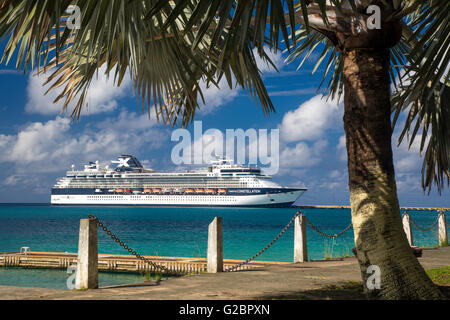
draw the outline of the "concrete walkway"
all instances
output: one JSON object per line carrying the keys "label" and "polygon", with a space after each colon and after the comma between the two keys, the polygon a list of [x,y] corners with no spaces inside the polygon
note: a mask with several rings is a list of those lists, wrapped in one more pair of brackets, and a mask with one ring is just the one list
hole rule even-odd
{"label": "concrete walkway", "polygon": [[[145,283],[109,288],[103,288],[95,290],[77,291],[16,287],[0,286],[0,299],[60,299],[64,300],[87,299],[127,299],[198,300],[225,299],[263,299],[293,297],[310,290],[319,290],[324,287],[350,281],[362,281],[356,258],[352,257],[339,261],[311,262],[305,263],[265,267],[259,270],[213,274],[205,274],[187,277],[173,278],[162,281],[158,284],[152,283]],[[423,256],[419,260],[425,269],[433,268],[450,265],[450,247],[435,249],[423,249]]]}

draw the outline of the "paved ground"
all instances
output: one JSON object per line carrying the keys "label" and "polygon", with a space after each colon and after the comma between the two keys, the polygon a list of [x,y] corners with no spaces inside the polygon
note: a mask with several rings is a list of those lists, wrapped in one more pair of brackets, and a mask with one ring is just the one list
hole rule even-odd
{"label": "paved ground", "polygon": [[[158,284],[152,283],[146,283],[110,288],[104,288],[96,290],[76,291],[17,287],[0,286],[0,299],[88,299],[176,299],[208,300],[213,299],[261,299],[275,297],[290,297],[309,290],[318,290],[326,286],[349,281],[361,281],[360,271],[355,258],[351,257],[340,261],[314,262],[281,266],[272,266],[259,270],[214,274],[207,274],[178,278],[171,278]],[[427,249],[423,251],[423,257],[418,259],[426,269],[450,265],[450,247],[435,249]]]}

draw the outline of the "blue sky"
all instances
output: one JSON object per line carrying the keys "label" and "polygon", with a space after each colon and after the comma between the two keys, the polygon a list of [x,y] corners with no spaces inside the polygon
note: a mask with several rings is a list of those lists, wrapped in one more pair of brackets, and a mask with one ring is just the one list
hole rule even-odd
{"label": "blue sky", "polygon": [[[61,114],[61,106],[52,104],[55,93],[44,96],[43,79],[17,72],[10,66],[0,65],[0,185],[0,202],[49,202],[50,190],[57,177],[63,176],[73,163],[79,168],[87,162],[98,160],[105,164],[120,154],[129,153],[136,155],[146,166],[162,171],[176,170],[176,166],[171,161],[171,150],[177,143],[170,140],[173,129],[158,123],[141,112],[130,81],[125,81],[121,88],[114,87],[111,81],[101,74],[91,87],[89,111],[83,115],[79,122],[72,122],[69,115]],[[343,106],[333,101],[324,101],[316,90],[321,80],[321,69],[314,76],[309,75],[318,56],[312,55],[309,61],[297,72],[297,62],[288,65],[283,61],[287,57],[280,52],[271,56],[281,72],[276,72],[260,61],[265,83],[277,110],[267,118],[242,89],[230,89],[224,86],[220,90],[213,88],[205,90],[206,103],[196,115],[196,120],[202,120],[203,131],[214,127],[225,133],[225,129],[280,129],[280,170],[273,180],[285,186],[306,186],[309,190],[299,199],[298,204],[349,204],[344,133],[342,120]],[[440,196],[434,191],[429,195],[423,192],[420,183],[422,159],[419,155],[418,144],[414,143],[410,151],[405,144],[394,148],[395,171],[400,202],[401,206],[450,206],[448,189]],[[398,136],[401,124],[395,130],[393,140]]]}

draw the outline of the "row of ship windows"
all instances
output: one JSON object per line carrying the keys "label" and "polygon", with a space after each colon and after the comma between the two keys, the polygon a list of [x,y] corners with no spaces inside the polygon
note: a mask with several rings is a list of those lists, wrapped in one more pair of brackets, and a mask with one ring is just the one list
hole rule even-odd
{"label": "row of ship windows", "polygon": [[257,182],[262,180],[245,179],[223,180],[219,179],[209,180],[194,180],[172,181],[150,180],[146,180],[140,181],[123,179],[115,181],[113,180],[91,181],[65,180],[59,180],[62,182],[74,184],[130,184],[143,185],[147,184],[152,185],[158,184],[171,185],[178,185],[201,184],[235,184],[251,182]]}
{"label": "row of ship windows", "polygon": [[[130,197],[111,195],[100,195],[98,196],[87,196],[88,199],[97,199],[114,198],[119,199],[128,198],[133,199],[150,198],[167,198],[168,196],[169,195],[164,195],[160,196],[156,195],[152,196],[151,195],[143,196],[128,196]],[[179,196],[173,196],[173,195],[169,197],[172,198],[218,198],[226,198],[230,196],[209,195],[199,195],[191,196],[193,195]]]}
{"label": "row of ship windows", "polygon": [[204,185],[227,184],[233,184],[252,183],[250,182],[257,183],[262,180],[248,179],[242,179],[224,180],[220,179],[208,180],[190,180],[176,181],[158,180],[154,179],[150,180],[142,180],[140,181],[124,179],[118,180],[104,180],[90,181],[68,180],[63,179],[58,181],[61,183],[70,184],[80,184],[84,185],[89,184],[111,184],[115,185],[120,184],[145,185],[147,184],[150,185],[162,184],[167,185],[181,185],[200,184]]}
{"label": "row of ship windows", "polygon": [[[183,185],[164,185],[165,188],[221,188],[234,188],[257,187],[262,187],[258,184],[254,184],[248,183],[250,184],[227,184],[222,185],[218,184],[214,185],[208,185],[205,187],[205,185],[187,185],[189,186]],[[123,184],[119,185],[85,185],[71,184],[64,187],[73,188],[103,188],[107,189],[112,188],[161,188],[161,185],[147,185],[144,187],[141,185],[129,185]]]}
{"label": "row of ship windows", "polygon": [[[95,179],[118,180],[126,179],[133,180],[201,180],[230,179],[230,176],[216,175],[207,175],[209,176],[204,175],[196,176],[155,176],[151,177],[147,176],[143,177],[127,176],[113,176],[115,177],[107,176],[108,177],[100,176],[102,177],[89,176],[88,178],[81,176],[73,176],[59,177],[66,179],[77,179],[84,180],[97,178]],[[255,179],[264,178],[268,176],[250,175],[242,176],[242,178]]]}
{"label": "row of ship windows", "polygon": [[[171,197],[170,200],[181,200],[198,201],[202,201],[208,199],[221,200],[236,201],[236,199],[228,196],[210,196],[198,197],[200,196],[192,197],[183,197],[178,196],[174,197]],[[126,199],[122,196],[88,196],[87,199],[90,200],[112,200],[116,199],[120,200],[124,200]],[[167,197],[159,196],[146,196],[144,197],[130,197],[131,200],[156,200],[167,199]],[[69,195],[68,198],[70,198]]]}
{"label": "row of ship windows", "polygon": [[138,191],[142,191],[142,189],[149,188],[156,188],[161,189],[165,188],[172,189],[208,189],[210,188],[215,189],[219,189],[223,188],[228,189],[238,188],[236,189],[247,188],[261,188],[261,186],[243,185],[241,186],[221,186],[209,187],[207,188],[195,186],[183,187],[169,187],[163,186],[165,187],[157,186],[149,187],[145,187],[139,186],[141,187],[129,186],[114,186],[114,189],[110,186],[95,186],[89,187],[83,186],[85,187],[78,186],[80,187],[74,186],[65,187],[63,188],[82,189],[101,189],[105,190],[126,189],[134,189],[132,190],[138,189]]}
{"label": "row of ship windows", "polygon": [[[178,179],[173,177],[163,178],[145,178],[139,179],[131,177],[115,178],[97,178],[94,182],[101,181],[111,181],[115,182],[124,181],[132,181],[145,182],[149,181],[164,182],[177,182],[182,181],[180,182],[189,181],[226,181],[247,180],[251,180],[268,179],[268,177],[264,177],[240,176],[241,177],[225,176],[226,177],[220,176],[222,177],[203,177],[195,178],[187,177]],[[95,179],[81,179],[70,177],[61,177],[58,179],[62,179],[72,181],[76,180],[82,182],[89,182],[89,180],[93,180]]]}
{"label": "row of ship windows", "polygon": [[158,184],[171,185],[178,185],[201,184],[207,184],[205,185],[214,184],[236,184],[252,182],[257,182],[261,180],[246,179],[226,180],[214,179],[216,180],[200,180],[192,181],[194,180],[172,181],[149,180],[145,181],[127,180],[113,181],[109,180],[97,181],[93,181],[59,180],[64,183],[79,184],[128,184],[143,185],[147,184],[152,185]]}
{"label": "row of ship windows", "polygon": [[72,183],[68,183],[63,185],[72,186],[85,186],[83,187],[90,186],[94,187],[103,186],[111,186],[113,187],[122,186],[143,187],[141,186],[156,187],[162,187],[160,186],[169,187],[191,187],[196,186],[204,188],[206,187],[223,186],[232,186],[247,185],[252,183],[248,183],[242,182],[240,183],[225,183],[203,184],[199,183],[181,184],[160,184],[154,183],[144,184],[124,183],[116,184],[112,183],[108,183],[100,184],[101,183],[92,184]]}

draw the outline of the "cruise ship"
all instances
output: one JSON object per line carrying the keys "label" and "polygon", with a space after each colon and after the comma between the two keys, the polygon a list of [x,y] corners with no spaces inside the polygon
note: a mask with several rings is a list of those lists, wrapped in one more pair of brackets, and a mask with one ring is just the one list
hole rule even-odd
{"label": "cruise ship", "polygon": [[76,170],[74,164],[64,178],[59,178],[51,191],[51,205],[84,206],[154,206],[205,207],[289,207],[308,189],[304,188],[285,188],[273,182],[271,176],[264,175],[260,167],[236,165],[232,160],[224,159],[219,159],[212,161],[209,167],[183,172],[156,172],[151,169],[146,169],[133,155],[122,155],[115,161],[111,161],[115,168],[101,167],[98,161],[84,166],[84,170]]}

